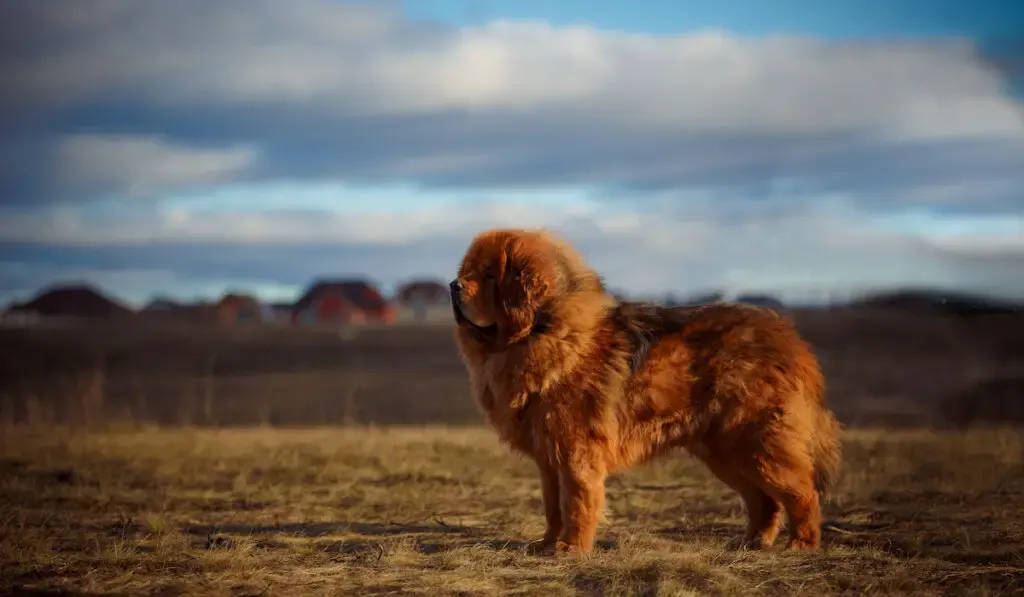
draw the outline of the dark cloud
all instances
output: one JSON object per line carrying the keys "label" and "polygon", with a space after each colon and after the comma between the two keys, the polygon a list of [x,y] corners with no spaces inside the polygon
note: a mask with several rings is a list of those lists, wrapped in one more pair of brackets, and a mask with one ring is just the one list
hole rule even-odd
{"label": "dark cloud", "polygon": [[[609,198],[636,199],[655,190],[719,187],[722,197],[740,200],[776,199],[773,190],[780,180],[800,180],[807,195],[850,192],[863,204],[885,209],[907,199],[901,195],[919,188],[1006,180],[1009,191],[992,196],[979,193],[936,204],[940,209],[1015,210],[1024,206],[1024,141],[1009,139],[881,142],[852,135],[687,134],[628,130],[580,130],[580,124],[536,115],[515,117],[438,114],[401,117],[336,119],[328,125],[311,117],[282,119],[267,111],[253,115],[237,114],[222,118],[207,114],[197,118],[140,119],[132,125],[109,126],[104,131],[120,135],[161,135],[196,151],[224,149],[226,142],[248,143],[260,149],[256,163],[233,176],[235,181],[284,180],[344,180],[350,182],[392,182],[403,179],[437,187],[529,187],[570,184],[603,185],[623,192],[607,194]],[[37,202],[41,197],[60,198],[90,189],[66,188],[51,172],[55,153],[52,138],[18,138],[0,150],[0,182],[8,202]],[[89,127],[71,127],[67,130],[82,131]]]}

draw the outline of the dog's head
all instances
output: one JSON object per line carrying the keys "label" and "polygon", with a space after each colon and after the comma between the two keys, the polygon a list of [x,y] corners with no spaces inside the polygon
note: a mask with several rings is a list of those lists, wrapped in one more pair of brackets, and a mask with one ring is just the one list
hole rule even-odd
{"label": "dog's head", "polygon": [[572,293],[605,292],[602,281],[567,243],[547,232],[501,229],[483,232],[473,239],[461,263],[457,277],[449,283],[456,323],[480,340],[499,344],[511,344],[543,330],[551,323],[552,308],[556,302]]}

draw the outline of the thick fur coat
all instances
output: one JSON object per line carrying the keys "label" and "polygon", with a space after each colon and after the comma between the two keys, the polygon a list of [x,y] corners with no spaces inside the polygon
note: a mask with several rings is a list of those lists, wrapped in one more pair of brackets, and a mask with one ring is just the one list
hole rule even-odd
{"label": "thick fur coat", "polygon": [[682,446],[742,497],[749,522],[742,543],[754,549],[774,543],[785,511],[789,522],[788,548],[816,549],[820,543],[820,497],[841,469],[840,427],[825,404],[825,383],[814,354],[788,320],[770,310],[732,304],[669,308],[645,303],[620,302],[606,292],[602,280],[567,243],[545,231],[489,230],[474,238],[451,285],[457,344],[468,372],[471,389],[486,418],[504,442],[537,463],[548,528],[540,545],[559,551],[591,551],[603,506],[606,476]]}

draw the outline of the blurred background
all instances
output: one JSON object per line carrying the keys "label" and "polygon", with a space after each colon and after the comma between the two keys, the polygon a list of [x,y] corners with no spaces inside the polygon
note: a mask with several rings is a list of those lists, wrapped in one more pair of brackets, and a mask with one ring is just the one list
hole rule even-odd
{"label": "blurred background", "polygon": [[791,314],[823,360],[834,410],[847,425],[961,426],[1024,422],[1024,4],[1010,1],[845,1],[604,2],[519,0],[148,2],[99,0],[75,3],[7,2],[0,6],[0,414],[8,423],[260,425],[474,423],[480,421],[455,349],[446,287],[471,236],[487,227],[549,226],[576,244],[618,295],[673,305],[735,300],[771,306]]}

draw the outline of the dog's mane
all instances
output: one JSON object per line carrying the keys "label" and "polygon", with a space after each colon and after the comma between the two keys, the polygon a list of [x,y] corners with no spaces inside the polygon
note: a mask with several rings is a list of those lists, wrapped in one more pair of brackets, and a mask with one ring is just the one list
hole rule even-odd
{"label": "dog's mane", "polygon": [[541,230],[536,233],[542,242],[547,244],[554,249],[557,267],[562,276],[562,281],[565,285],[564,289],[568,294],[582,291],[606,293],[606,287],[603,279],[594,269],[590,267],[574,247],[560,237],[546,230]]}
{"label": "dog's mane", "polygon": [[[616,299],[607,292],[603,279],[590,267],[579,253],[563,239],[545,230],[535,232],[539,241],[553,249],[556,269],[559,275],[557,296],[545,305],[538,305],[536,334],[553,334],[562,338],[569,333],[586,335],[593,332],[616,304]],[[534,254],[533,259],[541,258]]]}
{"label": "dog's mane", "polygon": [[[645,363],[651,350],[663,336],[681,330],[700,307],[665,307],[651,302],[623,301],[608,293],[604,279],[593,270],[575,249],[562,239],[546,231],[541,231],[541,239],[554,249],[557,267],[563,278],[564,285],[563,292],[549,305],[538,313],[538,323],[533,330],[535,335],[553,334],[561,338],[571,333],[578,338],[585,339],[601,331],[616,336],[611,345],[616,350],[607,358],[625,360],[625,368],[621,373],[624,381],[636,373]],[[586,346],[578,346],[581,352],[586,352]]]}

